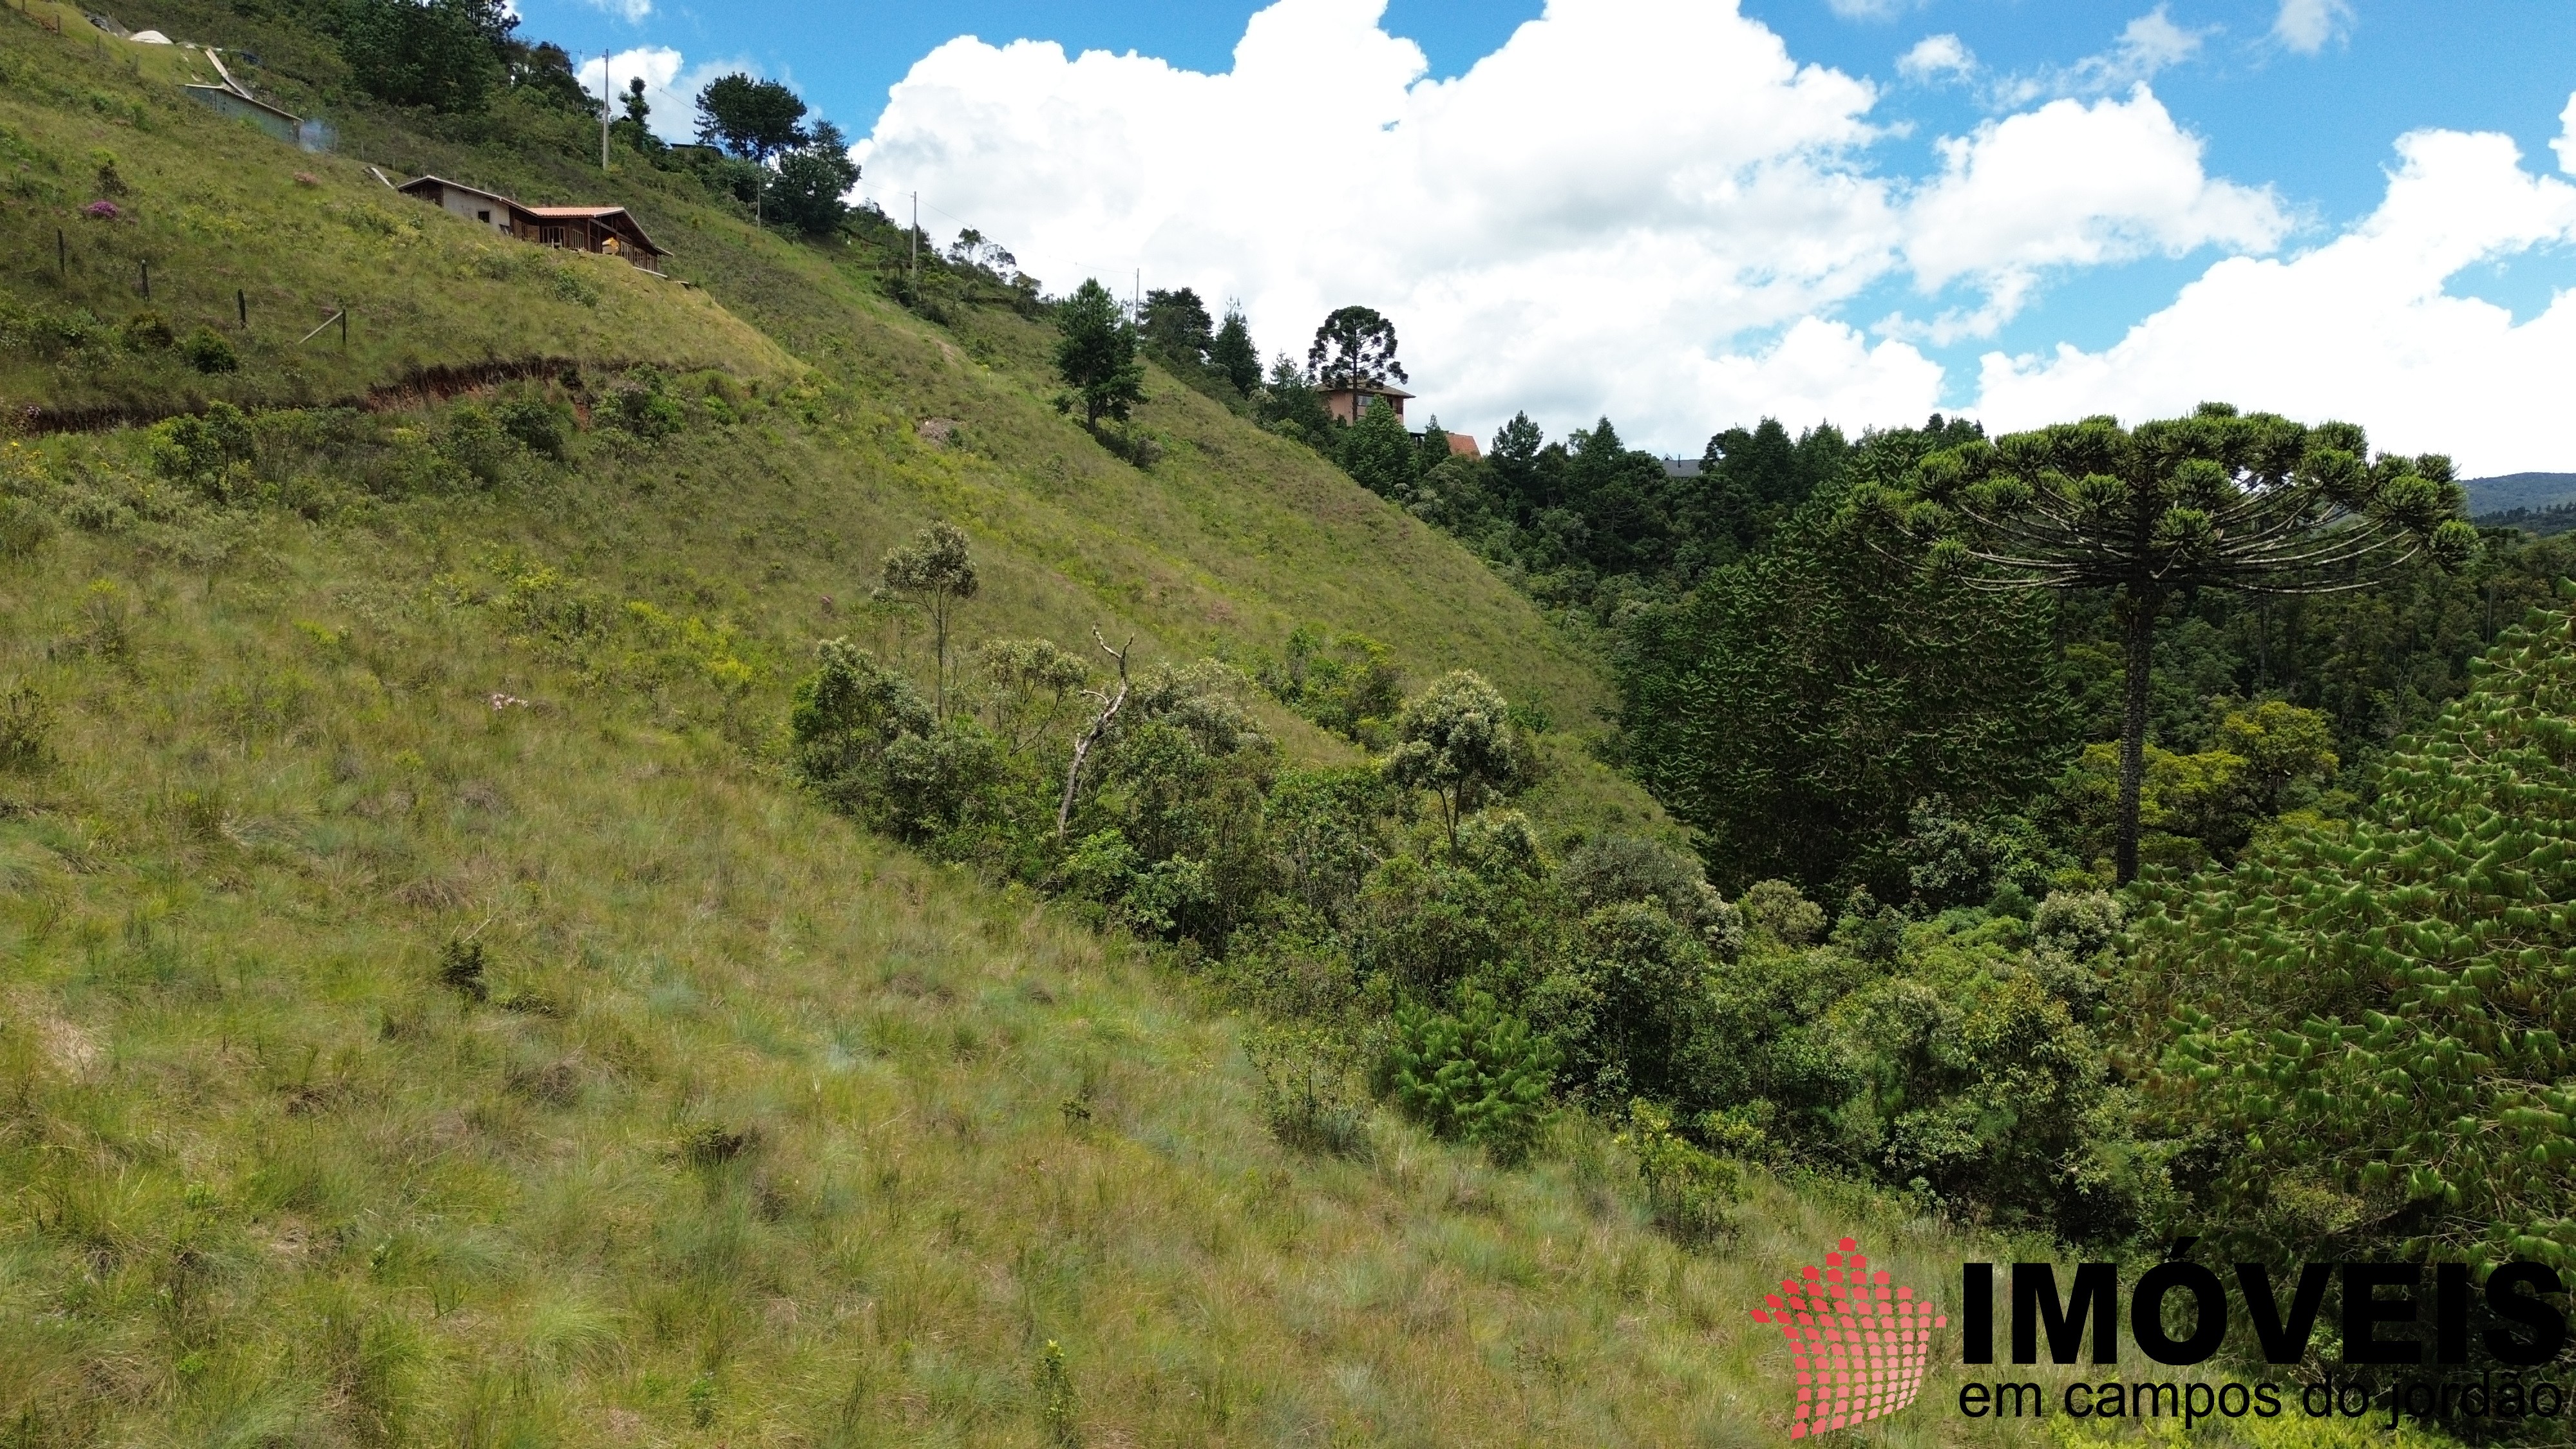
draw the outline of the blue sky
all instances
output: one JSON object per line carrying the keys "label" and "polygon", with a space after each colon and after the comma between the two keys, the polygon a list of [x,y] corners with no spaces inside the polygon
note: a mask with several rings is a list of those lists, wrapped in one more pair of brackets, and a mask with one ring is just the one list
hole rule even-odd
{"label": "blue sky", "polygon": [[[1985,358],[2042,358],[2063,344],[2100,357],[2231,255],[2292,261],[2351,232],[2391,199],[2399,137],[2429,130],[2510,137],[2528,177],[2565,179],[2552,148],[2576,85],[2576,2],[2354,0],[1742,0],[1743,26],[1698,24],[1721,6],[1657,0],[1560,0],[1560,9],[1619,10],[1593,30],[1639,47],[1639,85],[1690,90],[1695,72],[1649,53],[1659,23],[1709,49],[1709,74],[1750,85],[1730,64],[1775,38],[1789,61],[1865,87],[1844,109],[1863,141],[1792,127],[1744,173],[1832,150],[1810,182],[1881,186],[1883,210],[1914,207],[1972,153],[1947,151],[2059,101],[2050,123],[2073,126],[2068,107],[2147,104],[2118,118],[2190,151],[2209,190],[2108,200],[2096,230],[2116,245],[2042,245],[2027,264],[1964,254],[1936,285],[1896,221],[1882,260],[1797,289],[1800,306],[1729,307],[1763,288],[1786,254],[1717,247],[1735,280],[1705,292],[1687,338],[1693,366],[1713,378],[1743,357],[1758,375],[1802,322],[1830,323],[1872,349],[1895,340],[1940,372],[1927,396],[1950,408],[2000,403]],[[942,6],[825,5],[804,0],[520,0],[527,32],[585,51],[672,50],[670,113],[692,78],[733,63],[786,79],[854,136],[872,137],[869,189],[919,184],[939,217],[974,219],[1054,287],[1070,268],[1108,273],[1131,268],[1244,295],[1266,342],[1294,343],[1295,306],[1327,303],[1331,282],[1233,268],[1227,247],[1171,244],[1174,220],[1120,200],[1127,229],[1094,218],[1096,197],[1060,195],[1053,210],[924,159],[993,139],[946,134],[1055,83],[1100,126],[1142,126],[1071,66],[1033,69],[994,48],[1021,38],[1158,59],[1180,72],[1227,73],[1258,5],[964,0]],[[1487,368],[1455,400],[1481,423],[1521,393],[1560,426],[1592,408],[1635,417],[1673,447],[1769,399],[1850,415],[1899,405],[1885,356],[1880,387],[1707,383],[1699,421],[1688,389],[1625,398],[1619,389]],[[1312,83],[1317,108],[1362,106],[1471,71],[1543,10],[1521,0],[1387,0],[1374,22],[1382,37],[1418,46],[1422,75],[1343,96],[1329,55]],[[2554,219],[2499,232],[2441,281],[2448,296],[2482,299],[2529,324],[2576,282],[2576,245]],[[1418,252],[1347,269],[1413,309],[1425,335],[1478,356],[1475,336],[1419,309],[1493,301],[1506,257],[1524,257],[1530,217],[1507,222],[1475,290]],[[1536,104],[1614,109],[1626,105],[1617,66],[1567,65]],[[1317,45],[1349,45],[1354,75],[1386,60],[1341,19],[1304,20]],[[1867,223],[1856,214],[1813,216],[1809,248],[1838,245]],[[1270,100],[1280,132],[1308,127],[1295,92]],[[2476,200],[2449,204],[2508,208],[2491,165]],[[925,57],[963,34],[986,43],[919,70]],[[2157,208],[2216,207],[2195,225],[2169,224]],[[2062,146],[2027,154],[2064,157],[2070,185],[2088,163]],[[1174,165],[1227,165],[1219,150],[1173,157]],[[2395,396],[2394,382],[2347,389],[2357,400]],[[1098,158],[1076,147],[1055,159],[1075,171]],[[910,75],[914,101],[889,109],[889,93]],[[1389,130],[1432,123],[1389,110]],[[2018,183],[2011,205],[2046,205]],[[1638,113],[1638,127],[1692,123]],[[1710,268],[1673,255],[1671,264],[1698,276]],[[1601,237],[1635,233],[1614,216]],[[1972,319],[1940,330],[1934,314]],[[2455,156],[2450,177],[2478,169]],[[2555,338],[2518,337],[2525,352]]]}

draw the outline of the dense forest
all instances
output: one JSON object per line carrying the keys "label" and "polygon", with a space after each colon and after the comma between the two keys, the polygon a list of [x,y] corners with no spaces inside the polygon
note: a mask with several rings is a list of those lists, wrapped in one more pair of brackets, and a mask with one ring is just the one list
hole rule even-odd
{"label": "dense forest", "polygon": [[[1691,853],[1637,838],[1540,842],[1508,807],[1517,775],[1508,705],[1451,679],[1405,703],[1373,640],[1302,637],[1253,672],[1273,694],[1384,755],[1375,769],[1320,778],[1264,771],[1231,792],[1240,820],[1187,845],[1132,812],[1165,794],[1113,752],[1092,837],[1134,884],[1092,898],[1177,937],[1306,1014],[1337,1015],[1391,1091],[1440,1042],[1485,1105],[1431,1104],[1432,1119],[1509,1144],[1528,1080],[1616,1115],[1626,1101],[1706,1160],[1830,1162],[1958,1211],[2100,1242],[2227,1221],[2227,1239],[2259,1254],[2347,1234],[2359,1248],[2561,1257],[2551,1213],[2494,1200],[2566,1202],[2560,1169],[2467,1165],[2407,1124],[2432,1080],[2266,1134],[2289,1062],[2344,1041],[2435,1062],[2475,1042],[2533,1040],[2523,1088],[2461,1076],[2457,1123],[2560,1118],[2549,991],[2478,963],[2564,942],[2544,880],[2501,870],[2556,829],[2506,802],[2561,788],[2565,758],[2541,751],[2488,767],[2486,805],[2437,766],[2463,733],[2525,719],[2568,634],[2557,592],[2576,559],[2565,539],[2469,525],[2446,459],[2373,455],[2360,428],[2299,426],[2221,406],[2127,431],[2101,419],[2001,440],[1961,417],[1859,435],[1765,420],[1716,433],[1693,468],[1626,446],[1609,419],[1555,441],[1518,415],[1479,450],[1454,450],[1435,421],[1413,434],[1382,401],[1347,422],[1324,410],[1324,392],[1397,380],[1392,325],[1360,308],[1328,318],[1309,357],[1256,372],[1238,313],[1221,359],[1206,308],[1191,292],[1157,293],[1132,323],[1102,304],[1061,324],[1097,349],[1109,333],[1471,546],[1610,662],[1624,698],[1618,727],[1585,743],[1644,783],[1690,832]],[[2512,945],[2434,931],[2421,947],[2496,1003],[2510,1027],[2385,957],[2423,960],[2388,905],[2341,906],[2297,949],[2244,913],[2317,912],[2329,875],[2343,903],[2393,891],[2461,931],[2483,909],[2524,924]],[[2125,588],[2086,557],[2121,552],[2119,529],[2085,531],[2108,497],[2178,585]],[[1171,913],[1156,873],[1197,869],[1251,844],[1253,857],[1209,874],[1203,914]],[[1999,504],[2039,514],[1997,555],[1961,522]],[[2213,516],[2261,538],[2238,548],[2160,542]],[[2402,861],[2409,886],[2356,886],[2351,871]],[[2276,1045],[2246,1014],[2311,1037],[2314,1047]],[[1410,762],[1480,740],[1441,776]],[[1426,821],[1402,796],[1450,780]],[[2298,964],[2348,956],[2324,990]]]}

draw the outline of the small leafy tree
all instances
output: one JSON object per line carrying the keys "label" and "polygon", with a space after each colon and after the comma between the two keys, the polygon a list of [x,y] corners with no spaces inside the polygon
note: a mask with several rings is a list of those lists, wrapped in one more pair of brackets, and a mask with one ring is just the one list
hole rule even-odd
{"label": "small leafy tree", "polygon": [[844,198],[859,179],[859,167],[849,158],[847,138],[833,122],[818,122],[803,144],[780,154],[776,177],[769,187],[780,203],[781,221],[810,236],[826,236],[838,229],[850,214]]}
{"label": "small leafy tree", "polygon": [[882,560],[883,588],[890,593],[911,598],[925,608],[933,627],[937,673],[934,682],[933,718],[945,718],[945,688],[948,677],[948,639],[955,608],[976,595],[980,578],[971,557],[968,535],[943,519],[926,527],[909,543],[889,551]]}
{"label": "small leafy tree", "polygon": [[1398,744],[1387,760],[1389,775],[1406,788],[1429,789],[1439,798],[1450,845],[1457,846],[1459,821],[1487,794],[1509,792],[1525,780],[1526,763],[1503,696],[1479,675],[1460,670],[1438,680],[1405,707],[1397,723]]}
{"label": "small leafy tree", "polygon": [[1261,385],[1262,372],[1259,354],[1251,335],[1247,320],[1238,305],[1230,305],[1209,346],[1208,361],[1211,368],[1247,398]]}
{"label": "small leafy tree", "polygon": [[1342,467],[1357,481],[1375,493],[1401,502],[1406,499],[1415,475],[1416,454],[1413,441],[1395,411],[1384,399],[1372,398],[1355,423],[1341,434],[1339,451]]}
{"label": "small leafy tree", "polygon": [[1383,1072],[1389,1089],[1401,1107],[1441,1137],[1476,1142],[1507,1164],[1524,1157],[1542,1119],[1558,1056],[1553,1046],[1518,1017],[1501,1011],[1490,996],[1469,992],[1458,1014],[1436,1013],[1415,1005],[1398,1010]]}
{"label": "small leafy tree", "polygon": [[1083,660],[1044,638],[991,640],[979,647],[976,658],[991,690],[987,706],[991,730],[1012,755],[1022,753],[1047,734],[1090,676]]}
{"label": "small leafy tree", "polygon": [[1086,279],[1058,310],[1059,341],[1055,355],[1056,369],[1073,392],[1057,400],[1060,411],[1079,403],[1087,426],[1096,430],[1103,415],[1125,422],[1133,405],[1143,400],[1137,333],[1109,292],[1095,279]]}
{"label": "small leafy tree", "polygon": [[[765,168],[770,158],[808,140],[802,123],[809,107],[789,88],[780,82],[758,79],[737,71],[709,82],[696,97],[698,139]],[[762,214],[759,191],[754,194],[755,221]]]}
{"label": "small leafy tree", "polygon": [[698,138],[758,164],[805,139],[802,123],[809,107],[789,88],[781,83],[735,72],[710,81],[696,97]]}
{"label": "small leafy tree", "polygon": [[2361,589],[2421,555],[2448,566],[2465,560],[2477,544],[2447,457],[2369,456],[2364,430],[2344,422],[2307,427],[2281,417],[2205,403],[2193,416],[2122,427],[2107,416],[1945,449],[1920,462],[1912,499],[1874,487],[1855,490],[1856,503],[1939,541],[1931,561],[1960,571],[1973,587],[2006,590],[2111,590],[2123,633],[2125,680],[2116,871],[2123,885],[2136,877],[2154,623],[2168,601],[2201,588],[2283,596]]}
{"label": "small leafy tree", "polygon": [[1396,358],[1397,340],[1392,323],[1372,308],[1354,305],[1337,309],[1319,326],[1308,355],[1308,371],[1320,386],[1327,388],[1378,385],[1407,380],[1406,372]]}
{"label": "small leafy tree", "polygon": [[1733,1227],[1728,1208],[1742,1196],[1734,1164],[1708,1153],[1675,1133],[1669,1112],[1641,1098],[1630,1102],[1628,1125],[1614,1140],[1635,1154],[1651,1214],[1658,1225],[1686,1244],[1701,1244],[1725,1236]]}
{"label": "small leafy tree", "polygon": [[1292,358],[1283,352],[1274,360],[1265,386],[1256,399],[1256,416],[1266,429],[1296,440],[1331,456],[1338,427],[1322,398]]}
{"label": "small leafy tree", "polygon": [[883,666],[867,651],[836,638],[817,645],[818,669],[797,686],[790,715],[790,756],[797,773],[836,806],[852,813],[866,813],[882,796],[887,752],[903,737],[930,734],[936,723],[910,682]]}

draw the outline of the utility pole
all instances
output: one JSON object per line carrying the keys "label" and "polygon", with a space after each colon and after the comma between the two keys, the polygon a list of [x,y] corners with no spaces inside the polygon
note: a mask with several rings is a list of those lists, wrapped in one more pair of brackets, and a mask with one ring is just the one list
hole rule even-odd
{"label": "utility pole", "polygon": [[613,105],[613,91],[610,72],[611,52],[603,49],[603,60],[602,149],[601,153],[603,174],[610,169],[610,130]]}

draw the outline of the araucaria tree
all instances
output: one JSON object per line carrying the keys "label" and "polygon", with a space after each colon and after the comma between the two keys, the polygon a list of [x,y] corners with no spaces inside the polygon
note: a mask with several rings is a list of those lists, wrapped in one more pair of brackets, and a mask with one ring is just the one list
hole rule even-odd
{"label": "araucaria tree", "polygon": [[1054,357],[1058,371],[1072,392],[1058,400],[1060,410],[1080,403],[1087,427],[1096,428],[1103,415],[1124,422],[1132,406],[1144,399],[1136,328],[1124,316],[1115,298],[1095,279],[1086,279],[1059,308],[1057,320],[1061,335]]}
{"label": "araucaria tree", "polygon": [[1319,326],[1308,355],[1308,368],[1317,385],[1327,388],[1379,385],[1407,380],[1406,372],[1396,358],[1397,340],[1393,325],[1374,309],[1355,305],[1337,309]]}
{"label": "araucaria tree", "polygon": [[892,593],[909,596],[920,602],[930,616],[934,634],[937,674],[934,684],[934,717],[945,719],[944,692],[948,676],[948,631],[956,607],[976,594],[980,581],[969,551],[969,539],[961,529],[943,520],[930,524],[909,543],[889,551],[882,561],[884,589]]}
{"label": "araucaria tree", "polygon": [[2447,457],[2369,456],[2363,429],[2343,422],[2307,427],[2281,417],[2205,403],[2193,416],[2123,427],[2103,416],[1932,453],[1917,468],[1914,497],[1876,490],[1855,502],[1940,541],[1928,555],[1935,566],[1957,568],[1970,586],[1993,589],[2097,589],[2111,591],[2123,635],[2125,675],[2115,867],[2120,883],[2135,879],[2154,624],[2175,597],[2210,588],[2276,595],[2333,593],[2366,586],[2421,555],[2448,566],[2464,560],[2477,544]]}

